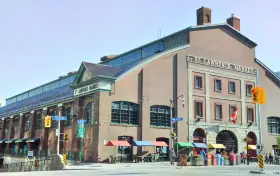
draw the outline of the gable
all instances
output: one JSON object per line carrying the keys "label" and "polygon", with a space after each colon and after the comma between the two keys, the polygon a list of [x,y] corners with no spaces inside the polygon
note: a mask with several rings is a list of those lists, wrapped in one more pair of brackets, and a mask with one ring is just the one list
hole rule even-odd
{"label": "gable", "polygon": [[91,74],[88,70],[84,69],[82,74],[80,78],[77,83],[81,83],[89,80],[93,78]]}

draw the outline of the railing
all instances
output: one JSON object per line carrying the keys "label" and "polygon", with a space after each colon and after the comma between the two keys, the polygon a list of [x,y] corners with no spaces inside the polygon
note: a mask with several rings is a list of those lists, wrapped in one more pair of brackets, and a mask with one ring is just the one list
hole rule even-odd
{"label": "railing", "polygon": [[[21,149],[17,151],[13,149],[9,149],[0,151],[0,157],[4,157],[2,156],[9,157],[7,156],[12,157],[16,157],[23,158],[27,157],[28,153],[28,151],[24,151],[25,150]],[[47,158],[52,154],[56,152],[51,150],[46,151],[42,150],[29,150],[29,151],[33,151],[33,157],[40,158]]]}

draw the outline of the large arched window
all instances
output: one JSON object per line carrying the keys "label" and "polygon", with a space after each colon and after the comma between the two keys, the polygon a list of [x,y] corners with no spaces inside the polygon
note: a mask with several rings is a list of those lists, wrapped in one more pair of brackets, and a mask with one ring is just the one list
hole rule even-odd
{"label": "large arched window", "polygon": [[94,115],[93,110],[93,103],[91,102],[87,104],[85,108],[84,115],[86,122],[86,124],[93,124],[93,113]]}
{"label": "large arched window", "polygon": [[9,137],[10,124],[10,120],[6,120],[5,123],[5,138],[8,139]]}
{"label": "large arched window", "polygon": [[16,117],[14,121],[14,127],[15,135],[18,135],[20,132],[20,118],[18,117]]}
{"label": "large arched window", "polygon": [[268,117],[267,120],[268,129],[268,133],[273,134],[280,134],[280,118],[278,117]]}
{"label": "large arched window", "polygon": [[42,116],[42,112],[38,111],[40,112],[36,112],[35,114],[36,126],[35,125],[36,130],[38,130],[42,128],[42,119],[43,121]]}
{"label": "large arched window", "polygon": [[155,126],[166,127],[170,127],[170,108],[167,106],[161,106],[155,105],[150,107],[150,125]]}
{"label": "large arched window", "polygon": [[138,109],[138,104],[133,103],[129,102],[114,102],[112,103],[111,118],[111,122],[114,123],[121,124],[125,124],[138,125],[138,114],[139,116]]}
{"label": "large arched window", "polygon": [[30,116],[26,116],[25,119],[24,130],[27,131],[29,130],[30,126]]}
{"label": "large arched window", "polygon": [[[56,128],[57,126],[57,122],[55,119],[54,121],[52,117],[51,122],[51,128]],[[56,116],[56,112],[57,111],[53,110],[51,111],[50,111],[48,115],[51,116]]]}
{"label": "large arched window", "polygon": [[71,107],[69,107],[65,109],[64,113],[67,118],[68,119],[64,121],[64,125],[67,126],[65,127],[72,126],[72,120],[73,116],[72,118],[72,112]]}

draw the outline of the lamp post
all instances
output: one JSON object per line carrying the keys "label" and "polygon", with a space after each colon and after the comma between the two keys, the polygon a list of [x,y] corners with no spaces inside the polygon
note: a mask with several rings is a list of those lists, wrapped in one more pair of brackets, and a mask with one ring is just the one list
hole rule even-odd
{"label": "lamp post", "polygon": [[[169,154],[169,158],[171,162],[172,160],[172,150],[174,146],[173,145],[173,137],[172,139],[173,132],[173,126],[175,122],[172,121],[173,116],[172,109],[175,101],[176,103],[178,99],[181,98],[181,102],[184,108],[185,102],[185,100],[184,95],[181,95],[179,96],[174,100],[170,99],[170,141]],[[178,153],[178,148],[177,151]]]}

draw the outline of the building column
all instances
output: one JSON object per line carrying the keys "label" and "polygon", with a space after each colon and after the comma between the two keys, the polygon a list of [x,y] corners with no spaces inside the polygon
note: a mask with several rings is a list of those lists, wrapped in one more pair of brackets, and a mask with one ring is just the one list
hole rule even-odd
{"label": "building column", "polygon": [[47,114],[47,108],[43,108],[42,115],[42,125],[41,132],[40,143],[39,150],[42,151],[47,152],[48,150],[48,130],[50,129],[46,128],[45,127],[45,117]]}
{"label": "building column", "polygon": [[189,111],[188,118],[188,142],[192,141],[192,134],[193,134],[190,130],[190,126],[192,123],[194,119],[194,113],[193,108],[194,110],[193,95],[193,76],[192,71],[193,73],[192,69],[188,69],[188,113]]}
{"label": "building column", "polygon": [[77,121],[83,117],[83,99],[80,97],[76,98],[75,97],[72,107],[73,116],[72,129],[72,136],[71,149],[74,151],[79,151],[80,147],[80,140],[82,139],[77,138]]}
{"label": "building column", "polygon": [[[33,139],[35,136],[36,121],[34,120],[36,120],[35,116],[35,112],[33,111],[31,111],[30,114],[30,127],[28,133],[28,137],[29,139]],[[30,149],[31,149],[31,143],[27,143],[27,148]]]}
{"label": "building column", "polygon": [[243,125],[247,125],[247,121],[246,110],[246,91],[245,80],[243,79],[241,79],[241,114],[240,112],[241,118],[241,124]]}
{"label": "building column", "polygon": [[24,135],[25,126],[25,122],[26,114],[24,115],[25,114],[20,114],[19,130],[18,139],[22,139]]}
{"label": "building column", "polygon": [[205,116],[206,114],[205,118],[207,123],[210,123],[211,115],[211,111],[210,107],[211,109],[210,98],[210,77],[208,72],[206,73],[205,74],[205,96],[206,94],[205,99],[205,111],[206,109]]}
{"label": "building column", "polygon": [[[8,139],[13,139],[15,134],[14,125],[14,120],[15,120],[14,116],[11,116],[10,118],[9,133]],[[7,148],[8,149],[12,148],[12,144],[9,144],[6,146]]]}
{"label": "building column", "polygon": [[5,137],[5,120],[3,119],[1,119],[0,129],[1,128],[0,132],[1,130],[0,135],[0,139],[4,139]]}

